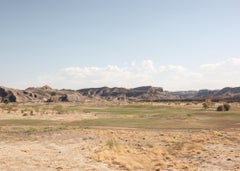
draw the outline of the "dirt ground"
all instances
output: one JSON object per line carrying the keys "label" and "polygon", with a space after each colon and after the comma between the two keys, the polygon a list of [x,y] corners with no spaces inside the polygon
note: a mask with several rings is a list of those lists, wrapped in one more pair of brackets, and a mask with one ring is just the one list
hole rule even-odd
{"label": "dirt ground", "polygon": [[205,171],[212,170],[221,171],[231,170],[235,171],[240,170],[240,129],[220,130],[171,130],[167,129],[157,130],[114,129],[97,129],[85,129],[56,131],[44,133],[29,134],[25,133],[9,133],[2,131],[0,138],[0,170],[18,171],[21,170],[92,170],[100,171],[121,170],[144,170],[148,171],[153,170],[155,171],[160,170],[188,170]]}
{"label": "dirt ground", "polygon": [[[34,170],[47,171],[58,171],[62,170],[71,171],[118,171],[122,170],[151,171],[240,171],[240,128],[208,129],[196,129],[192,128],[178,129],[151,129],[137,128],[115,127],[98,127],[76,128],[78,127],[63,129],[56,129],[45,131],[38,131],[29,129],[35,125],[26,126],[27,131],[23,131],[25,127],[21,125],[3,125],[0,128],[0,170],[7,171],[30,171]],[[69,121],[89,119],[95,119],[97,115],[88,113],[54,114],[47,114],[23,116],[22,112],[5,113],[1,110],[0,115],[0,120],[4,121],[14,119],[28,119],[60,121]],[[41,126],[36,126],[37,129]]]}

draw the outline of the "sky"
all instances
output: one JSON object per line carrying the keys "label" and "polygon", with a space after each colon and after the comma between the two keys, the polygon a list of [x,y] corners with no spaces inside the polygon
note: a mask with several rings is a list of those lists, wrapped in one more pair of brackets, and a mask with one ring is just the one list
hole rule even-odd
{"label": "sky", "polygon": [[32,86],[37,87],[45,85],[60,89],[64,88],[71,89],[77,89],[93,87],[124,87],[129,88],[149,85],[163,88],[170,91],[208,89],[219,89],[225,87],[236,87],[240,85],[240,0],[235,0],[0,0],[0,86],[24,89]]}

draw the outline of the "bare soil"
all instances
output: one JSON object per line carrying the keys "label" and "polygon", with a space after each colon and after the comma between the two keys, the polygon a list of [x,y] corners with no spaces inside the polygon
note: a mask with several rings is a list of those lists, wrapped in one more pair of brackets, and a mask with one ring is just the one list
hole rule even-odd
{"label": "bare soil", "polygon": [[25,133],[7,133],[3,130],[0,137],[0,170],[80,170],[96,170],[100,171],[115,170],[197,170],[205,171],[210,170],[222,171],[229,170],[240,170],[240,129],[220,130],[168,130],[170,129],[155,130],[115,129],[99,129],[85,129],[56,131],[44,133],[29,134]]}
{"label": "bare soil", "polygon": [[[115,171],[126,170],[149,171],[224,171],[240,171],[240,128],[233,128],[229,127],[218,129],[196,129],[192,128],[180,129],[150,129],[138,128],[93,126],[88,128],[77,128],[55,129],[47,131],[37,131],[42,126],[2,125],[0,128],[0,170],[15,171],[30,171],[34,170],[47,171],[54,171],[65,170],[70,171],[74,170],[99,171]],[[90,118],[93,119],[97,117],[95,114],[78,113],[64,114],[51,114],[39,115],[37,114],[25,116],[19,112],[7,113],[2,111],[0,115],[0,120],[23,119],[30,119],[56,121],[67,121],[82,120]]]}

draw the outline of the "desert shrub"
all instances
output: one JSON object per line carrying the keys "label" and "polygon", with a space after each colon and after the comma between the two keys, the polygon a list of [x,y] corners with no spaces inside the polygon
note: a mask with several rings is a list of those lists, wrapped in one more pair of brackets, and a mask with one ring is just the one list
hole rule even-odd
{"label": "desert shrub", "polygon": [[217,111],[223,111],[224,109],[223,105],[221,105],[217,107]]}
{"label": "desert shrub", "polygon": [[231,106],[229,104],[225,103],[224,104],[217,107],[217,111],[229,111]]}
{"label": "desert shrub", "polygon": [[204,109],[205,109],[209,108],[212,104],[212,103],[211,99],[206,99],[204,103],[202,103]]}
{"label": "desert shrub", "polygon": [[33,110],[30,110],[30,115],[32,116],[34,114]]}
{"label": "desert shrub", "polygon": [[193,104],[196,105],[200,102],[194,101],[193,100]]}
{"label": "desert shrub", "polygon": [[202,104],[203,108],[205,109],[209,108],[208,104],[205,102],[203,103]]}
{"label": "desert shrub", "polygon": [[175,150],[179,150],[183,149],[183,148],[186,143],[185,141],[178,141],[180,142],[175,142],[172,144],[172,148]]}
{"label": "desert shrub", "polygon": [[17,110],[13,104],[6,104],[3,106],[3,110],[5,110],[9,113],[14,112]]}
{"label": "desert shrub", "polygon": [[21,113],[24,113],[28,110],[25,108],[23,109],[21,109]]}
{"label": "desert shrub", "polygon": [[227,103],[223,104],[223,106],[225,111],[229,111],[231,106]]}
{"label": "desert shrub", "polygon": [[34,106],[34,109],[36,113],[39,113],[40,109],[39,106]]}
{"label": "desert shrub", "polygon": [[9,102],[9,100],[8,99],[4,99],[3,102],[4,104],[8,104]]}
{"label": "desert shrub", "polygon": [[107,147],[108,145],[109,149],[111,149],[117,146],[117,144],[116,140],[112,139],[109,139],[107,142]]}
{"label": "desert shrub", "polygon": [[174,102],[175,105],[179,105],[182,104],[178,101]]}
{"label": "desert shrub", "polygon": [[63,114],[64,113],[64,109],[62,105],[57,105],[53,107],[53,110],[57,112],[57,114]]}

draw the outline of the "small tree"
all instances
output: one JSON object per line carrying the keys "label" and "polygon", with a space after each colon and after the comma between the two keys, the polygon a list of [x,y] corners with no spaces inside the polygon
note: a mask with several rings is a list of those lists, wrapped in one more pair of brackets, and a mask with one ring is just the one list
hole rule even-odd
{"label": "small tree", "polygon": [[3,102],[4,104],[8,104],[9,102],[9,100],[8,99],[4,99]]}
{"label": "small tree", "polygon": [[204,109],[208,109],[212,104],[212,103],[211,99],[206,99],[205,102],[202,103]]}
{"label": "small tree", "polygon": [[223,111],[224,109],[225,108],[221,105],[217,107],[217,111]]}
{"label": "small tree", "polygon": [[225,111],[229,111],[231,106],[227,103],[223,104],[223,106]]}
{"label": "small tree", "polygon": [[210,107],[208,105],[206,102],[205,102],[203,102],[202,105],[205,110]]}
{"label": "small tree", "polygon": [[217,107],[217,111],[229,111],[231,106],[227,103],[224,103],[224,104]]}

